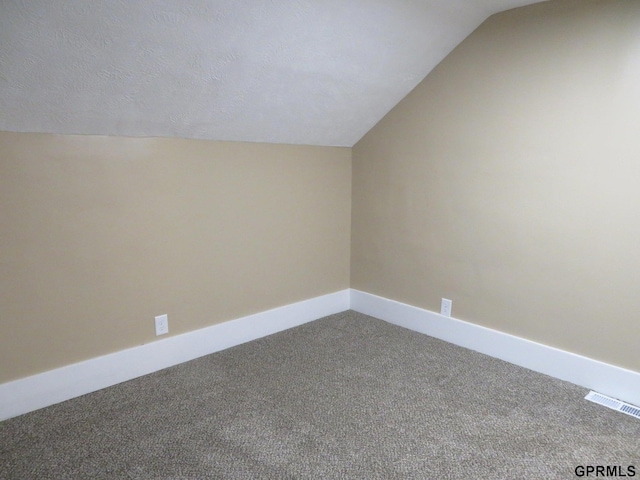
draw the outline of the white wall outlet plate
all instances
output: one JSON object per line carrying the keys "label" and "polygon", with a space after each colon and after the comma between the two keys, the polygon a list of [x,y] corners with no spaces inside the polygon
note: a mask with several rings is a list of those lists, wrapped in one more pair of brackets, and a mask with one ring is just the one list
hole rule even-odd
{"label": "white wall outlet plate", "polygon": [[169,330],[168,327],[168,316],[169,315],[165,314],[164,315],[156,316],[155,319],[155,324],[156,336],[167,334]]}
{"label": "white wall outlet plate", "polygon": [[441,315],[448,316],[446,317],[451,317],[452,307],[452,300],[444,298],[442,298],[441,303]]}

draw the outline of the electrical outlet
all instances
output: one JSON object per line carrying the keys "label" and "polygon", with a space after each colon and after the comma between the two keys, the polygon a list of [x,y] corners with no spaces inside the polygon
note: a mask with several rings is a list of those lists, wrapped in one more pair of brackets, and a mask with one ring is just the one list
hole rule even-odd
{"label": "electrical outlet", "polygon": [[446,299],[447,298],[442,298],[441,303],[441,315],[448,316],[446,317],[451,317],[452,307],[452,300]]}
{"label": "electrical outlet", "polygon": [[169,315],[165,314],[164,315],[156,316],[155,319],[155,324],[156,336],[167,334],[169,330],[168,327],[168,316]]}

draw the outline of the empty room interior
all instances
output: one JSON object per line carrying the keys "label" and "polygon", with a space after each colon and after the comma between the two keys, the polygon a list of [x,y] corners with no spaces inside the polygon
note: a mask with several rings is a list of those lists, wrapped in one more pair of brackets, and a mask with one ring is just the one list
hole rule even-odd
{"label": "empty room interior", "polygon": [[97,2],[8,0],[0,4],[0,479],[116,478],[556,478],[640,476],[640,2],[633,0],[455,0],[299,1],[163,0]]}

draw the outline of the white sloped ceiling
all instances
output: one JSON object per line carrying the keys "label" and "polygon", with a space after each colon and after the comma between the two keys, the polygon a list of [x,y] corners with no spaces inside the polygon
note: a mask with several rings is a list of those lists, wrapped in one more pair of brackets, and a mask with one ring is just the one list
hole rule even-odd
{"label": "white sloped ceiling", "polygon": [[281,0],[0,0],[0,131],[137,136],[165,136],[221,140],[344,146],[352,146],[476,27],[492,13],[536,2],[531,0]]}

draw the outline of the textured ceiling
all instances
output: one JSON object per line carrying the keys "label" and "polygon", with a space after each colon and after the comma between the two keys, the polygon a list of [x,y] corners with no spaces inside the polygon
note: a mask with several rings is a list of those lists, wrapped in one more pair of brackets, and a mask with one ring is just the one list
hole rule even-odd
{"label": "textured ceiling", "polygon": [[536,0],[280,0],[0,0],[0,130],[10,131],[137,136],[171,136],[220,140],[347,146],[353,145],[480,23],[495,12],[532,3]]}

